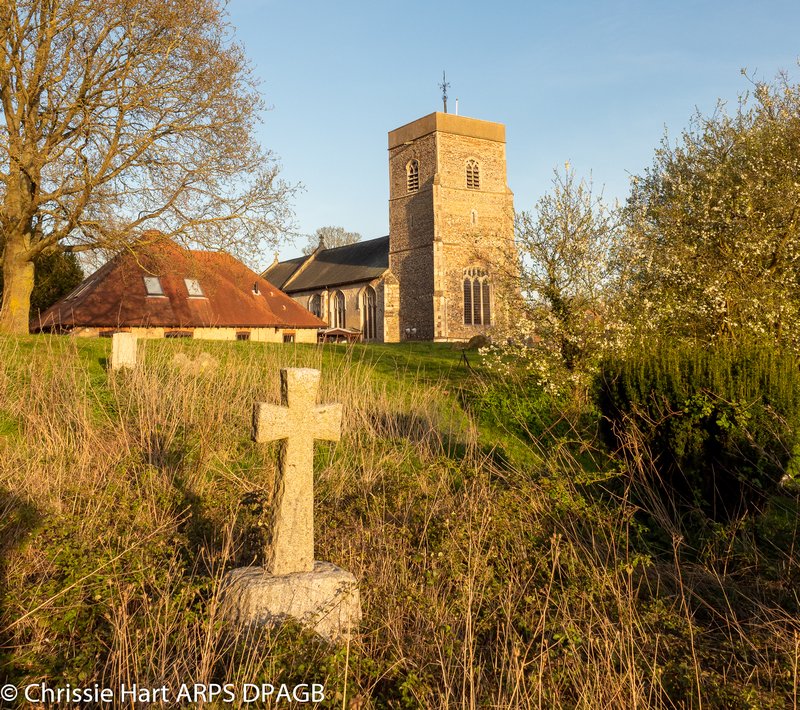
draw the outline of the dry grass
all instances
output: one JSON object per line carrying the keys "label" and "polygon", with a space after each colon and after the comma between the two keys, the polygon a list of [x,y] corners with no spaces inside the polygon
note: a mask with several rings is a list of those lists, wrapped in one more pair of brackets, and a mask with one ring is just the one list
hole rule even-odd
{"label": "dry grass", "polygon": [[[215,682],[324,682],[327,707],[556,708],[796,707],[800,626],[764,589],[735,583],[715,559],[686,561],[680,538],[673,538],[673,560],[649,558],[637,542],[641,534],[624,487],[595,499],[574,485],[581,464],[562,447],[531,448],[529,465],[511,466],[491,448],[458,403],[451,376],[438,381],[410,370],[391,377],[364,358],[310,348],[147,342],[144,365],[134,372],[108,376],[98,361],[108,344],[37,338],[0,340],[0,652],[0,675],[21,682],[156,686]],[[247,495],[271,489],[276,449],[252,445],[248,432],[253,401],[278,399],[278,368],[289,365],[323,368],[323,399],[345,403],[343,443],[318,447],[316,509],[317,556],[351,570],[360,581],[364,610],[363,631],[350,647],[331,648],[293,628],[237,636],[216,615],[224,570],[257,556],[263,514]],[[203,370],[173,362],[178,350],[192,360],[205,348],[217,362]]]}

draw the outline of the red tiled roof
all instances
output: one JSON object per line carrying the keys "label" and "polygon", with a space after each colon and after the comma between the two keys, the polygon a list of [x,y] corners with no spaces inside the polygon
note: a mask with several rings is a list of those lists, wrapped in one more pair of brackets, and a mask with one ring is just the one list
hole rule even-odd
{"label": "red tiled roof", "polygon": [[[326,324],[250,269],[226,253],[186,250],[171,241],[166,240],[135,254],[130,252],[120,253],[88,278],[72,292],[51,307],[32,322],[32,331],[79,327],[157,327],[180,328],[207,327],[253,327],[320,328]],[[144,276],[158,276],[164,296],[148,296],[144,281]],[[185,279],[197,279],[204,297],[190,297]]]}

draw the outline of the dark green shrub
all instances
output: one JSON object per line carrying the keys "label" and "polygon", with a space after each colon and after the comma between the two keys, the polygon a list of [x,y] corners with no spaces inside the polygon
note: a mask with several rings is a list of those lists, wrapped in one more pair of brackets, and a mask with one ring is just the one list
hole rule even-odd
{"label": "dark green shrub", "polygon": [[738,345],[722,343],[711,346],[663,346],[603,362],[596,387],[598,406],[604,417],[604,432],[607,440],[629,456],[644,451],[656,474],[650,482],[676,502],[698,506],[714,519],[727,519],[759,506],[774,489],[784,474],[793,474],[800,449],[796,449],[798,425],[800,421],[800,376],[794,354],[766,345]]}

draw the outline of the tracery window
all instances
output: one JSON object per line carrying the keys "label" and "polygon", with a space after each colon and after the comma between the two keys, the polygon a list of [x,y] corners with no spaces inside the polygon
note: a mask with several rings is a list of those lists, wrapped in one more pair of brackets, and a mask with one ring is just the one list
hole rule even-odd
{"label": "tracery window", "polygon": [[375,289],[368,285],[364,290],[361,296],[362,302],[362,317],[363,321],[362,332],[364,340],[375,340],[377,337],[377,298]]}
{"label": "tracery window", "polygon": [[321,307],[321,299],[320,294],[313,294],[309,299],[308,306],[308,310],[314,315],[320,318],[322,314]]}
{"label": "tracery window", "polygon": [[419,163],[415,158],[407,163],[407,188],[408,192],[415,192],[419,190]]}
{"label": "tracery window", "polygon": [[334,328],[346,328],[345,298],[344,295],[341,291],[337,291],[333,294],[331,306],[331,320],[330,325]]}
{"label": "tracery window", "polygon": [[470,158],[466,164],[466,185],[468,189],[479,190],[480,188],[480,174],[478,162]]}
{"label": "tracery window", "polygon": [[464,305],[464,325],[491,325],[491,284],[487,272],[483,269],[476,267],[465,269],[463,283]]}

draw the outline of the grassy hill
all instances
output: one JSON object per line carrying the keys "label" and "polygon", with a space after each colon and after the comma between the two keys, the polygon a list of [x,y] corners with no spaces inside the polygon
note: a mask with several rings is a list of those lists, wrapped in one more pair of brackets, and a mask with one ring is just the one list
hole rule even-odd
{"label": "grassy hill", "polygon": [[[592,409],[563,411],[534,392],[498,389],[470,351],[468,368],[457,349],[430,345],[326,347],[180,341],[141,342],[143,363],[135,372],[107,373],[110,341],[35,337],[0,339],[0,682],[117,686],[121,683],[177,689],[182,683],[322,683],[326,707],[364,708],[693,707],[745,708],[790,707],[796,701],[800,632],[797,616],[796,502],[792,497],[774,501],[763,517],[714,530],[703,549],[690,548],[632,505],[622,464],[596,443]],[[360,582],[364,619],[359,637],[344,647],[331,647],[291,625],[272,632],[236,633],[218,618],[220,582],[227,568],[260,561],[278,448],[250,442],[252,402],[279,400],[279,367],[317,367],[323,372],[321,399],[345,404],[343,440],[316,446],[316,556],[353,572]]]}

